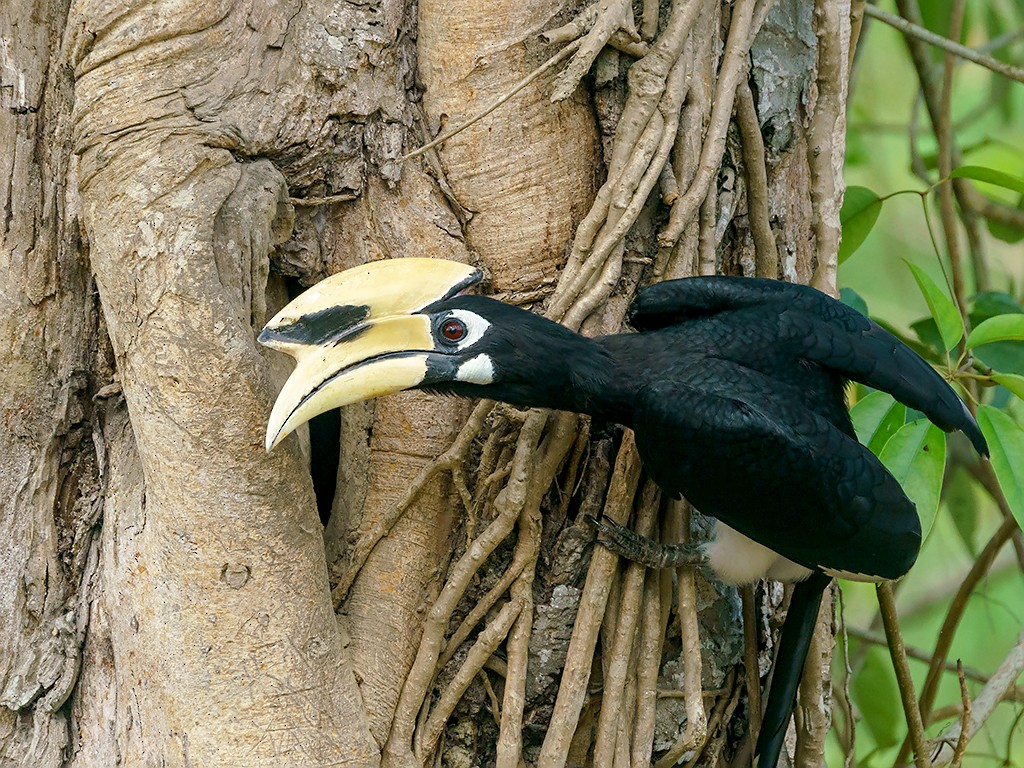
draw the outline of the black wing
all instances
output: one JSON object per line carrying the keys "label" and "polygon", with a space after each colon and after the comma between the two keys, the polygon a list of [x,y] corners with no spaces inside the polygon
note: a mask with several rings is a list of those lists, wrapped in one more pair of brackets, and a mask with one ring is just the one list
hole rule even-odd
{"label": "black wing", "polygon": [[638,396],[634,426],[639,451],[652,477],[669,493],[684,495],[699,511],[717,518],[752,539],[806,567],[868,579],[895,579],[907,572],[915,560],[922,536],[916,510],[896,481],[871,452],[821,416],[774,389],[771,379],[729,361],[708,358],[683,379],[667,379],[648,386]]}
{"label": "black wing", "polygon": [[908,406],[922,412],[934,423],[947,432],[959,429],[967,435],[979,453],[988,456],[987,444],[974,418],[950,386],[925,360],[894,336],[860,313],[813,288],[764,279],[716,276],[668,281],[651,286],[640,293],[630,308],[630,323],[640,331],[654,330],[696,318],[743,310],[761,310],[766,320],[775,318],[776,323],[765,328],[766,342],[784,344],[795,357],[817,364],[844,377],[887,392]]}

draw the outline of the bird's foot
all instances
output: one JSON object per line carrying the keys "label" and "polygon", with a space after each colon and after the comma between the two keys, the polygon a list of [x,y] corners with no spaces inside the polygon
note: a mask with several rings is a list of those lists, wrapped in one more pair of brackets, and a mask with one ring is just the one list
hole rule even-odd
{"label": "bird's foot", "polygon": [[611,551],[627,559],[652,568],[677,567],[687,565],[701,565],[708,562],[708,557],[701,545],[679,544],[663,544],[641,535],[619,524],[607,517],[598,518],[589,515],[588,520],[597,530],[597,541]]}

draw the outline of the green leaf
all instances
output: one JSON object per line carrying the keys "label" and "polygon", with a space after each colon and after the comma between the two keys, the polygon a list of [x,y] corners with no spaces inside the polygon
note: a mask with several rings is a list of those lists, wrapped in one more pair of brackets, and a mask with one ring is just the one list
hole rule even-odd
{"label": "green leaf", "polygon": [[1024,307],[1018,302],[1014,296],[1008,293],[999,291],[980,291],[972,297],[972,309],[970,314],[973,325],[977,325],[984,320],[994,316],[1009,313],[1024,313]]}
{"label": "green leaf", "polygon": [[950,178],[966,178],[991,184],[1013,191],[1024,194],[1024,179],[1001,171],[981,166],[968,165],[956,168],[950,173]]}
{"label": "green leaf", "polygon": [[1024,527],[1024,430],[1005,412],[988,405],[981,405],[977,413],[977,421],[989,445],[992,465],[1002,490],[1018,524]]}
{"label": "green leaf", "polygon": [[916,505],[922,528],[922,540],[926,538],[932,527],[938,506],[945,466],[946,439],[944,433],[926,419],[918,419],[903,426],[886,443],[879,456],[880,460],[901,485],[909,498]]}
{"label": "green leaf", "polygon": [[842,237],[837,260],[841,264],[861,246],[874,226],[881,211],[882,199],[870,189],[860,186],[849,186],[846,190],[840,214]]}
{"label": "green leaf", "polygon": [[848,306],[866,316],[868,316],[868,308],[865,300],[852,288],[845,287],[840,289],[840,300]]}
{"label": "green leaf", "polygon": [[[1024,240],[1024,229],[1017,227],[1010,223],[997,220],[993,218],[986,218],[986,225],[989,232],[992,236],[1001,241],[1011,244],[1015,244]],[[1020,211],[1024,211],[1024,197],[1023,195],[1016,205],[1016,210]]]}
{"label": "green leaf", "polygon": [[1015,313],[994,316],[984,321],[972,330],[967,339],[966,346],[971,348],[994,342],[1017,340],[1024,340],[1024,314]]}
{"label": "green leaf", "polygon": [[1019,398],[1024,399],[1024,376],[1013,374],[1003,374],[992,374],[991,378],[999,384],[1007,389]]}
{"label": "green leaf", "polygon": [[886,392],[874,391],[858,401],[851,410],[851,417],[858,439],[877,456],[891,437],[904,425],[906,414],[906,407]]}
{"label": "green leaf", "polygon": [[946,351],[954,348],[963,336],[963,321],[956,307],[945,291],[939,288],[937,284],[920,268],[905,260],[912,273],[927,303],[930,312],[936,323]]}
{"label": "green leaf", "polygon": [[854,676],[851,687],[851,694],[878,747],[884,747],[896,744],[901,737],[900,729],[904,720],[899,692],[889,655],[882,649],[874,647],[868,650],[865,656],[863,665]]}
{"label": "green leaf", "polygon": [[957,531],[969,554],[974,558],[978,552],[976,540],[978,523],[978,484],[963,467],[955,470],[944,486],[942,503],[945,509],[944,513],[951,517]]}

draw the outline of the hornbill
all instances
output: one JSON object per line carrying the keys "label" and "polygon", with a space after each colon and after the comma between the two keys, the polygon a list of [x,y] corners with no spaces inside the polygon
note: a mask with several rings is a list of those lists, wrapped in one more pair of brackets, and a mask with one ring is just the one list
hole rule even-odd
{"label": "hornbill", "polygon": [[[771,280],[717,276],[664,281],[639,292],[627,318],[637,332],[589,339],[531,312],[464,291],[482,278],[478,269],[434,258],[375,261],[329,277],[292,301],[261,331],[260,342],[296,357],[297,364],[274,405],[265,439],[268,451],[309,418],[328,409],[409,388],[499,400],[518,406],[569,410],[630,427],[647,471],[663,490],[715,518],[715,536],[709,543],[662,552],[661,564],[707,563],[720,579],[737,585],[767,578],[796,582],[784,627],[756,750],[761,768],[775,768],[824,590],[833,576],[872,582],[900,578],[914,565],[922,534],[915,507],[880,461],[857,440],[846,405],[845,388],[850,380],[886,391],[946,431],[963,430],[980,453],[987,455],[986,442],[968,409],[936,371],[898,339],[861,314],[815,289]],[[637,542],[623,529],[604,523],[602,528],[615,549],[628,552]]]}

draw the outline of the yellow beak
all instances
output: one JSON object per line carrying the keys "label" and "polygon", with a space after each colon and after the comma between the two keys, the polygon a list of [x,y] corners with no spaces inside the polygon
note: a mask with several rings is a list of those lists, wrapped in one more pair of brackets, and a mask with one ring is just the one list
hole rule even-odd
{"label": "yellow beak", "polygon": [[427,354],[435,350],[429,316],[417,313],[431,304],[451,297],[479,281],[483,275],[477,269],[456,262],[421,258],[375,261],[334,275],[315,285],[288,304],[267,325],[259,336],[260,343],[292,355],[297,365],[280,392],[268,422],[265,448],[269,451],[301,424],[327,410],[416,386],[427,374]]}

